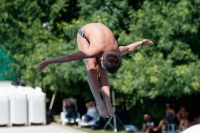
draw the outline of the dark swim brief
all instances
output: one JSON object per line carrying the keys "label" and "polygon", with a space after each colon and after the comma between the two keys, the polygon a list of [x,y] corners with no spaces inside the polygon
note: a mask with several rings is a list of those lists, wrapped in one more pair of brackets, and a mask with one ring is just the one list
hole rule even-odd
{"label": "dark swim brief", "polygon": [[82,33],[82,28],[79,29],[77,34],[79,34],[89,42],[88,38]]}

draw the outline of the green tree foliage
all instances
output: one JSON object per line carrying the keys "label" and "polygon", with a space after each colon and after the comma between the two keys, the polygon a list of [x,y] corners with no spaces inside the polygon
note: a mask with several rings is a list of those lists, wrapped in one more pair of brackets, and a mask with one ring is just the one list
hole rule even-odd
{"label": "green tree foliage", "polygon": [[[113,81],[116,86],[120,87],[122,91],[129,93],[132,91],[136,91],[136,93],[143,96],[154,97],[159,95],[172,96],[180,96],[183,94],[190,94],[199,92],[200,88],[199,79],[200,61],[199,63],[200,51],[200,42],[198,38],[200,35],[199,27],[200,19],[200,1],[194,1],[183,0],[179,1],[170,2],[162,1],[156,1],[154,2],[146,1],[145,0],[140,10],[129,10],[130,20],[131,18],[129,29],[131,34],[127,34],[123,32],[117,41],[122,44],[126,44],[144,38],[150,38],[154,41],[154,45],[151,47],[140,48],[135,54],[130,54],[128,59],[124,63],[121,72],[122,73],[118,79]],[[130,60],[132,60],[132,64],[130,64]],[[122,83],[124,85],[121,87]]]}
{"label": "green tree foliage", "polygon": [[78,61],[62,64],[50,65],[40,73],[36,73],[35,70],[40,62],[45,59],[61,55],[70,54],[77,51],[76,38],[77,30],[82,26],[91,22],[100,22],[108,26],[113,32],[120,46],[121,45],[126,45],[144,38],[152,39],[155,44],[151,46],[138,48],[135,52],[124,56],[123,59],[123,65],[116,75],[109,75],[111,86],[117,89],[117,91],[135,98],[144,97],[148,97],[153,98],[159,95],[172,96],[180,96],[184,94],[200,93],[200,59],[200,39],[200,0],[182,0],[168,1],[164,0],[158,1],[142,0],[144,1],[118,0],[113,1],[103,0],[17,0],[13,1],[9,0],[0,0],[0,43],[7,51],[11,57],[17,61],[19,66],[17,71],[22,76],[18,78],[25,80],[29,85],[36,86],[41,86],[46,89],[50,89],[55,92],[59,91],[68,94],[72,94],[76,95],[81,94],[81,96],[88,98],[89,88],[87,84],[87,80],[85,67],[83,61]]}

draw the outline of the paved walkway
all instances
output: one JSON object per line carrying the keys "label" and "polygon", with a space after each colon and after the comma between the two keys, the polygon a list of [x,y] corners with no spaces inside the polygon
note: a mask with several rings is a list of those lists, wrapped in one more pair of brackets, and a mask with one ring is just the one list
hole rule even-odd
{"label": "paved walkway", "polygon": [[54,123],[52,123],[52,124],[44,126],[43,125],[39,126],[28,126],[12,127],[0,127],[0,133],[87,133],[76,129],[74,129],[70,127],[64,126]]}

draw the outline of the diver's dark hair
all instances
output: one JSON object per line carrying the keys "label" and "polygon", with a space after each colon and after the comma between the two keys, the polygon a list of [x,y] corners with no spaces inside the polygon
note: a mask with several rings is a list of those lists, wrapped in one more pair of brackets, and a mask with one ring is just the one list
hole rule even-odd
{"label": "diver's dark hair", "polygon": [[121,65],[122,64],[122,60],[120,55],[116,52],[112,51],[108,51],[103,53],[103,57],[102,66],[108,73],[115,74]]}

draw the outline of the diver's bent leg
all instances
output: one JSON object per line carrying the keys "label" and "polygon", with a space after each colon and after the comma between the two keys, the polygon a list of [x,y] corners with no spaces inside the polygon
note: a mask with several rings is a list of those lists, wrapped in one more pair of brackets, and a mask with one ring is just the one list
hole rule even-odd
{"label": "diver's bent leg", "polygon": [[92,93],[96,102],[97,106],[97,108],[99,112],[102,117],[107,117],[105,118],[109,117],[109,115],[105,105],[103,101],[100,96],[100,93],[97,80],[97,71],[95,67],[94,65],[93,67],[92,59],[86,59],[85,61],[84,59],[87,69],[88,82]]}

